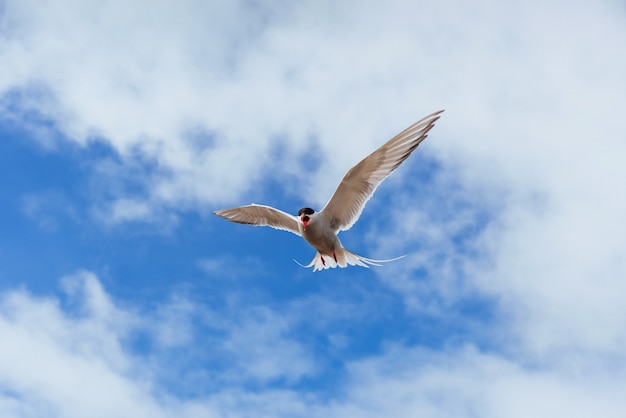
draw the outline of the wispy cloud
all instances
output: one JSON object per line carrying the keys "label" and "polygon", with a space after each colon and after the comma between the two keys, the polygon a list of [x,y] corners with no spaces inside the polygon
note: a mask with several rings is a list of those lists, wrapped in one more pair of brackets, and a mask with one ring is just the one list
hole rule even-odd
{"label": "wispy cloud", "polygon": [[[57,298],[38,298],[24,291],[6,293],[2,295],[0,329],[3,340],[1,362],[2,386],[9,389],[9,395],[3,395],[3,399],[19,402],[19,410],[37,415],[57,414],[70,417],[94,413],[104,416],[129,413],[142,415],[152,412],[159,412],[137,372],[139,368],[132,357],[125,351],[122,341],[130,330],[127,324],[132,324],[132,316],[116,308],[93,275],[85,272],[65,280],[67,290],[74,293],[82,313],[72,314],[62,309]],[[27,407],[30,403],[35,406],[34,411]]]}
{"label": "wispy cloud", "polygon": [[[68,1],[65,7],[13,1],[5,3],[0,93],[13,112],[36,112],[67,138],[81,144],[104,140],[127,161],[140,155],[156,164],[156,174],[142,179],[148,193],[140,197],[120,189],[116,220],[150,217],[150,209],[163,204],[188,207],[232,200],[252,188],[275,155],[270,152],[278,143],[284,150],[279,164],[272,164],[272,170],[298,176],[303,183],[314,185],[312,200],[322,205],[345,170],[375,146],[424,114],[442,107],[449,108],[429,148],[479,181],[495,172],[506,181],[540,181],[540,170],[530,170],[522,177],[507,173],[524,171],[530,161],[568,158],[555,138],[568,138],[568,145],[580,146],[577,140],[618,132],[619,119],[611,118],[622,99],[618,92],[625,63],[621,55],[621,28],[610,12],[611,3],[547,5],[532,2],[515,8],[467,7],[459,3],[408,6],[401,1],[382,9],[372,2],[355,9],[329,4],[255,8],[244,2],[233,2],[226,8],[208,3],[153,7],[138,1],[130,5],[115,1],[90,9]],[[292,164],[310,153],[321,159],[320,170],[304,173]],[[385,28],[379,30],[371,25],[372,18]],[[195,141],[199,134],[208,141]],[[349,19],[350,32],[343,30]]]}
{"label": "wispy cloud", "polygon": [[[3,410],[13,416],[56,415],[65,417],[126,415],[130,412],[135,416],[245,416],[252,413],[264,416],[307,416],[311,414],[335,417],[350,416],[412,416],[417,413],[439,416],[480,416],[491,417],[527,415],[549,416],[557,411],[576,417],[588,416],[600,410],[607,417],[618,417],[626,411],[622,390],[622,376],[613,372],[612,362],[598,357],[591,363],[578,361],[576,369],[561,362],[525,365],[526,359],[484,352],[469,344],[436,351],[428,348],[391,344],[380,354],[345,363],[342,382],[330,392],[320,389],[308,393],[297,389],[299,377],[333,366],[311,363],[307,348],[285,338],[291,320],[283,313],[262,309],[253,309],[238,317],[211,316],[212,325],[223,332],[213,335],[213,345],[197,339],[198,317],[208,318],[201,307],[178,297],[155,314],[139,315],[137,309],[112,298],[92,273],[82,272],[63,280],[67,298],[37,297],[26,291],[4,293],[0,302],[0,333],[4,342],[0,349],[1,403]],[[168,369],[173,377],[185,372],[191,380],[199,378],[179,369],[184,362],[173,361],[162,350],[181,349],[195,359],[198,352],[218,353],[223,350],[236,354],[238,367],[227,370],[225,375],[217,369],[205,381],[218,378],[223,384],[183,392],[184,385],[169,385],[160,369]],[[149,324],[164,323],[167,329],[180,328],[175,346],[161,333],[157,341],[159,350],[136,349],[129,343],[140,334],[151,332]],[[249,386],[248,378],[273,380],[281,377],[288,379],[282,387]]]}
{"label": "wispy cloud", "polygon": [[392,348],[383,356],[351,365],[352,386],[348,393],[348,401],[337,406],[334,416],[346,416],[352,414],[363,416],[378,416],[382,415],[405,416],[425,415],[440,417],[460,416],[464,417],[477,416],[487,417],[550,416],[563,413],[569,416],[582,417],[591,416],[598,411],[615,418],[625,411],[626,404],[621,398],[615,381],[602,372],[586,370],[586,374],[573,375],[569,372],[548,366],[541,369],[526,368],[517,363],[496,355],[481,353],[470,346],[443,353],[419,349],[407,350],[396,347]]}
{"label": "wispy cloud", "polygon": [[39,227],[48,232],[53,232],[57,230],[59,218],[69,218],[75,220],[79,220],[80,216],[73,203],[65,196],[61,192],[55,191],[44,191],[42,192],[29,194],[24,196],[22,200],[22,209],[25,214],[39,225]]}
{"label": "wispy cloud", "polygon": [[[29,416],[31,407],[37,415],[57,414],[68,417],[89,415],[106,416],[131,414],[135,416],[195,416],[213,412],[209,402],[186,401],[182,399],[167,401],[169,396],[158,395],[167,389],[159,378],[167,367],[178,367],[183,363],[160,364],[169,358],[165,351],[184,346],[191,357],[196,351],[222,352],[236,356],[235,362],[240,365],[227,380],[238,384],[248,378],[270,379],[279,377],[296,378],[310,368],[306,355],[298,345],[283,338],[284,327],[281,318],[276,318],[268,311],[242,317],[234,323],[230,320],[213,324],[225,337],[218,347],[194,347],[196,327],[190,318],[201,309],[184,300],[175,300],[152,313],[141,315],[134,308],[124,309],[105,292],[100,282],[92,273],[82,272],[63,280],[67,299],[37,297],[26,291],[15,291],[3,294],[0,304],[0,334],[5,342],[1,349],[0,373],[3,390],[2,403]],[[149,349],[133,349],[135,340],[146,334],[156,336],[155,346]]]}

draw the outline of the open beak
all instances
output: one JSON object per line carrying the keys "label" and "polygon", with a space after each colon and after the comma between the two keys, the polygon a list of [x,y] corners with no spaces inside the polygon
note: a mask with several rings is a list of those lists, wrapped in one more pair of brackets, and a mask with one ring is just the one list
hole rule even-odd
{"label": "open beak", "polygon": [[310,217],[306,215],[305,215],[301,217],[301,220],[304,228],[302,229],[306,230],[306,227],[309,221],[310,221]]}

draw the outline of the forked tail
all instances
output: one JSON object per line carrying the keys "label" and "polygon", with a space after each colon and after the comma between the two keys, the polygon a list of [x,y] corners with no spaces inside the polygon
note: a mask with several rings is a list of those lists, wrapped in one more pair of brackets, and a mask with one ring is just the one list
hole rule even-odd
{"label": "forked tail", "polygon": [[355,254],[344,248],[340,248],[339,250],[335,251],[334,256],[322,255],[318,251],[312,261],[306,266],[301,264],[294,260],[296,263],[305,268],[313,267],[313,272],[326,269],[339,267],[344,268],[349,265],[352,266],[358,265],[367,268],[371,265],[379,266],[383,263],[394,261],[405,257],[405,255],[391,259],[377,260],[368,258]]}

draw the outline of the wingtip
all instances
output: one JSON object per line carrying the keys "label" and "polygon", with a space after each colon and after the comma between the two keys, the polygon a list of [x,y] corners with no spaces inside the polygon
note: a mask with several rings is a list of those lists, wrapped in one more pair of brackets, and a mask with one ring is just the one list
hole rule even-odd
{"label": "wingtip", "polygon": [[446,109],[442,109],[440,110],[435,112],[423,119],[431,119],[431,123],[433,123],[437,121],[441,116],[441,115],[445,110]]}
{"label": "wingtip", "polygon": [[438,111],[433,113],[431,116],[433,117],[433,123],[438,120],[441,116],[441,115],[445,110],[446,109],[442,109]]}
{"label": "wingtip", "polygon": [[223,217],[222,213],[227,209],[222,209],[220,210],[216,210],[211,213],[215,215],[218,216]]}

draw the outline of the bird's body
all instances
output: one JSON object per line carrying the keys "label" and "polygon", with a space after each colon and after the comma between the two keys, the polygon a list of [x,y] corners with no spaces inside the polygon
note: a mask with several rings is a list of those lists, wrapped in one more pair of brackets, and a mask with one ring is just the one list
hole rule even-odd
{"label": "bird's body", "polygon": [[349,170],[324,208],[319,213],[310,208],[300,209],[297,217],[268,206],[254,204],[231,209],[219,210],[213,213],[234,222],[262,226],[270,226],[277,229],[286,230],[302,237],[319,252],[307,267],[313,267],[315,271],[323,269],[353,265],[367,266],[395,260],[402,257],[386,260],[375,260],[356,255],[343,247],[337,235],[340,231],[349,229],[358,219],[365,205],[380,183],[400,165],[425,138],[442,111],[438,111],[420,120],[393,138]]}
{"label": "bird's body", "polygon": [[298,224],[301,234],[307,242],[320,252],[320,254],[332,257],[334,252],[342,246],[339,239],[335,232],[330,228],[329,224],[322,219],[323,214],[315,213],[311,215],[306,227],[301,223]]}

